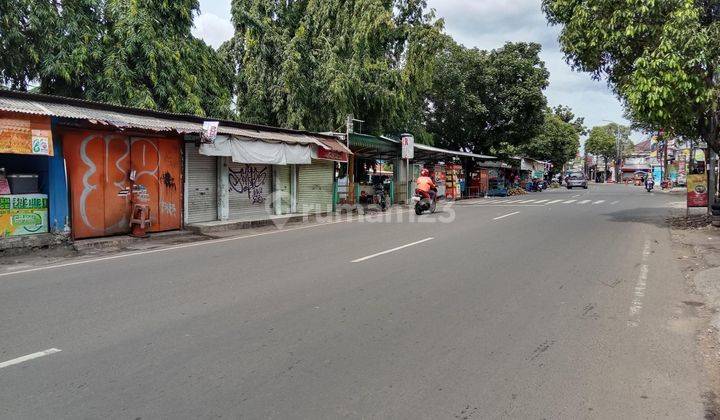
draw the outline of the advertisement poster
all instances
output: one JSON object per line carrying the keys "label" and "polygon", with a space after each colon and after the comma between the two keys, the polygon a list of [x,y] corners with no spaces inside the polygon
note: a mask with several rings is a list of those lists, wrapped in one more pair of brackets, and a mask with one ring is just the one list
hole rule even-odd
{"label": "advertisement poster", "polygon": [[687,197],[687,207],[708,207],[709,198],[707,178],[706,174],[701,174],[697,175],[687,175],[687,186],[688,190]]}
{"label": "advertisement poster", "polygon": [[28,194],[24,195],[10,195],[0,196],[0,236],[4,237],[9,236],[15,236],[28,235],[48,232],[48,200],[47,195],[41,194]]}
{"label": "advertisement poster", "polygon": [[0,153],[52,156],[53,152],[52,134],[49,128],[49,122],[46,129],[44,124],[28,120],[4,119],[0,117]]}

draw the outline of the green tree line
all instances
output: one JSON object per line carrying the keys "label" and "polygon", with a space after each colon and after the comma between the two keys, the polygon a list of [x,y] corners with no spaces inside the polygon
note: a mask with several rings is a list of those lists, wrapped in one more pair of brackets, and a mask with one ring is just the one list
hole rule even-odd
{"label": "green tree line", "polygon": [[330,131],[343,127],[347,114],[363,120],[363,131],[375,134],[415,133],[419,141],[474,152],[520,151],[557,162],[577,152],[578,132],[572,122],[548,110],[544,91],[549,82],[549,73],[540,57],[541,45],[530,42],[508,43],[490,51],[464,47],[444,32],[444,22],[421,0],[232,0],[231,14],[236,33],[216,51],[191,35],[193,19],[198,13],[198,0],[0,0],[0,82],[7,87],[133,106],[315,131]]}

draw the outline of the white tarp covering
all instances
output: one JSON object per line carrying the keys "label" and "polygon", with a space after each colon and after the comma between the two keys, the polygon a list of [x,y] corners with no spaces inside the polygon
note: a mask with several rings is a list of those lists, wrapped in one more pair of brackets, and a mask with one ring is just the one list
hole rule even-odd
{"label": "white tarp covering", "polygon": [[233,162],[247,164],[262,164],[277,165],[300,164],[312,164],[312,147],[308,145],[291,145],[283,143],[269,143],[261,141],[254,141],[224,136],[217,136],[213,144],[202,144],[200,148],[200,153],[209,156],[225,156],[232,157]]}

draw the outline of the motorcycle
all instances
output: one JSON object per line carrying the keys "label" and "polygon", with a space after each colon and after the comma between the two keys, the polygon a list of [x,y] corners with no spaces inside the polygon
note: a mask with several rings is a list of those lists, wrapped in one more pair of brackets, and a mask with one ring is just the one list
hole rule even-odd
{"label": "motorcycle", "polygon": [[654,181],[646,181],[645,186],[647,192],[651,192],[654,188]]}
{"label": "motorcycle", "polygon": [[376,184],[374,187],[374,199],[375,203],[379,206],[382,212],[385,212],[387,209],[387,201],[384,186],[383,184]]}
{"label": "motorcycle", "polygon": [[437,194],[437,190],[434,189],[435,195],[435,199],[431,199],[424,193],[417,189],[412,199],[415,203],[415,211],[416,215],[420,215],[429,210],[431,214],[435,212],[438,198]]}

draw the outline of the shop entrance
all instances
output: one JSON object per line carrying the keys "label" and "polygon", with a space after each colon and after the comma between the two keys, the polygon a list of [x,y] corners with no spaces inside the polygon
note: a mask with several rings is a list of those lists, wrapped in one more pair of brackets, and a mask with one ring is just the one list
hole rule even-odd
{"label": "shop entrance", "polygon": [[72,232],[75,239],[107,236],[130,232],[129,222],[132,204],[144,204],[150,206],[151,232],[181,229],[182,187],[181,181],[180,142],[174,139],[139,138],[101,132],[68,132],[63,135],[64,154],[67,164],[72,210]]}

